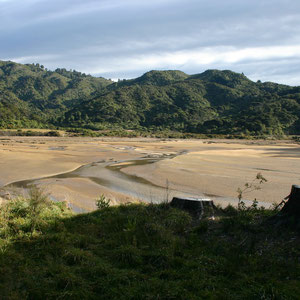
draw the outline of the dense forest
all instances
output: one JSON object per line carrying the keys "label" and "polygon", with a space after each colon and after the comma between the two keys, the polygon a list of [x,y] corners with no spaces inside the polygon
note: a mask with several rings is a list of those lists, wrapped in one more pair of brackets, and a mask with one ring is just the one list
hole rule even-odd
{"label": "dense forest", "polygon": [[230,71],[208,70],[203,73],[194,75],[188,75],[180,71],[150,71],[138,78],[130,80],[120,80],[116,82],[102,78],[93,77],[76,71],[61,69],[50,71],[38,64],[30,64],[24,65],[11,62],[0,61],[0,128],[38,128],[49,127],[84,128],[96,130],[117,128],[143,130],[169,130],[181,132],[212,134],[278,135],[287,134],[300,134],[300,87],[294,87],[268,82],[252,81],[242,74]]}

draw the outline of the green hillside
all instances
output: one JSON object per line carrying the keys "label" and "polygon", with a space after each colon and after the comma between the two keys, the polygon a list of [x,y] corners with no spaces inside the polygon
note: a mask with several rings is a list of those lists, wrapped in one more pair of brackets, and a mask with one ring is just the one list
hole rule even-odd
{"label": "green hillside", "polygon": [[208,70],[200,74],[188,75],[180,71],[150,71],[138,78],[130,80],[124,80],[114,83],[103,78],[98,78],[78,72],[61,69],[50,71],[39,65],[23,65],[10,62],[0,62],[0,127],[36,127],[51,126],[102,129],[117,128],[147,130],[169,130],[183,132],[211,134],[279,135],[286,134],[300,134],[300,87],[294,87],[268,82],[264,83],[251,81],[244,75],[230,71]]}
{"label": "green hillside", "polygon": [[46,70],[42,65],[36,64],[30,64],[24,65],[11,62],[6,62],[0,61],[0,127],[23,127],[21,126],[38,127],[47,126],[51,121],[52,117],[61,114],[70,107],[92,98],[111,82],[103,78],[96,78],[74,71],[68,71],[64,69],[56,69],[55,72]]}
{"label": "green hillside", "polygon": [[151,85],[162,86],[178,81],[184,80],[188,78],[190,76],[183,72],[178,70],[158,71],[152,70],[139,77],[135,79],[129,80],[122,80],[110,86],[110,89],[113,89],[117,87],[135,85],[133,84],[144,85]]}
{"label": "green hillside", "polygon": [[288,86],[271,83],[254,83],[243,75],[228,71],[209,70],[201,74],[177,77],[172,76],[174,71],[157,72],[152,71],[135,80],[125,81],[109,87],[109,91],[66,112],[61,122],[69,126],[85,126],[97,129],[96,125],[111,124],[120,125],[126,128],[146,128],[167,129],[186,132],[222,134],[232,133],[239,134],[294,134],[300,132],[300,100],[299,88],[293,88]]}

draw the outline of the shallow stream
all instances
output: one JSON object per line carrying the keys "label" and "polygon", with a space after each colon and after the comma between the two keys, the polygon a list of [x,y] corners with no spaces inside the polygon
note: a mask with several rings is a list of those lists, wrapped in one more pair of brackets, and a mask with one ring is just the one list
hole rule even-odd
{"label": "shallow stream", "polygon": [[[17,181],[6,186],[9,187],[14,187],[27,190],[31,185],[38,185],[47,179],[83,178],[86,178],[101,186],[105,187],[115,192],[118,192],[144,201],[150,203],[159,203],[165,201],[170,201],[174,196],[181,197],[190,197],[199,198],[209,196],[199,191],[197,194],[182,192],[179,185],[178,190],[173,188],[171,189],[167,186],[159,186],[141,177],[124,173],[121,169],[131,166],[141,166],[155,163],[163,159],[171,159],[175,156],[165,156],[161,157],[141,158],[140,159],[120,161],[102,161],[96,162],[82,166],[73,171],[60,174],[53,176],[38,178],[30,180]],[[237,204],[237,199],[220,197],[213,195],[208,195],[218,203],[223,202],[229,202],[233,204]],[[76,212],[83,212],[85,211],[72,203],[71,208]],[[56,201],[55,197],[50,196],[51,200]],[[252,203],[249,201],[245,200],[247,205]],[[261,205],[265,205],[262,202]]]}

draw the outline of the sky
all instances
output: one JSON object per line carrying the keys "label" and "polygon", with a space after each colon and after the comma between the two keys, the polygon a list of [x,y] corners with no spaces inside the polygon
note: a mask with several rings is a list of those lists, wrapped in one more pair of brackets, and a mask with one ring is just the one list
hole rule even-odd
{"label": "sky", "polygon": [[190,74],[200,73],[208,69],[227,69],[244,74],[252,80],[272,81],[292,85],[300,85],[300,0],[294,0],[96,0],[0,0],[0,60],[9,60],[21,63],[39,63],[51,70],[58,68],[74,69],[88,74],[114,79],[135,78],[151,70],[180,70]]}

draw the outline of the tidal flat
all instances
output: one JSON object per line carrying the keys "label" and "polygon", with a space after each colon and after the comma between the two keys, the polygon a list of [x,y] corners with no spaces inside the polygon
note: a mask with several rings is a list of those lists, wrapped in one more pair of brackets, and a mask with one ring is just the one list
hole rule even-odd
{"label": "tidal flat", "polygon": [[300,183],[300,144],[290,141],[240,140],[186,140],[143,138],[101,138],[79,137],[0,137],[0,187],[3,196],[7,190],[10,195],[20,193],[29,186],[33,184],[43,189],[52,199],[60,201],[67,201],[69,205],[79,211],[90,211],[95,209],[95,199],[103,194],[111,200],[111,204],[115,205],[128,202],[153,202],[157,203],[168,200],[175,196],[183,196],[198,197],[209,196],[217,203],[224,205],[237,203],[237,189],[252,181],[257,173],[261,173],[268,181],[261,185],[261,189],[243,195],[244,199],[250,201],[256,199],[265,206],[280,202],[283,198],[289,194],[291,185]]}

